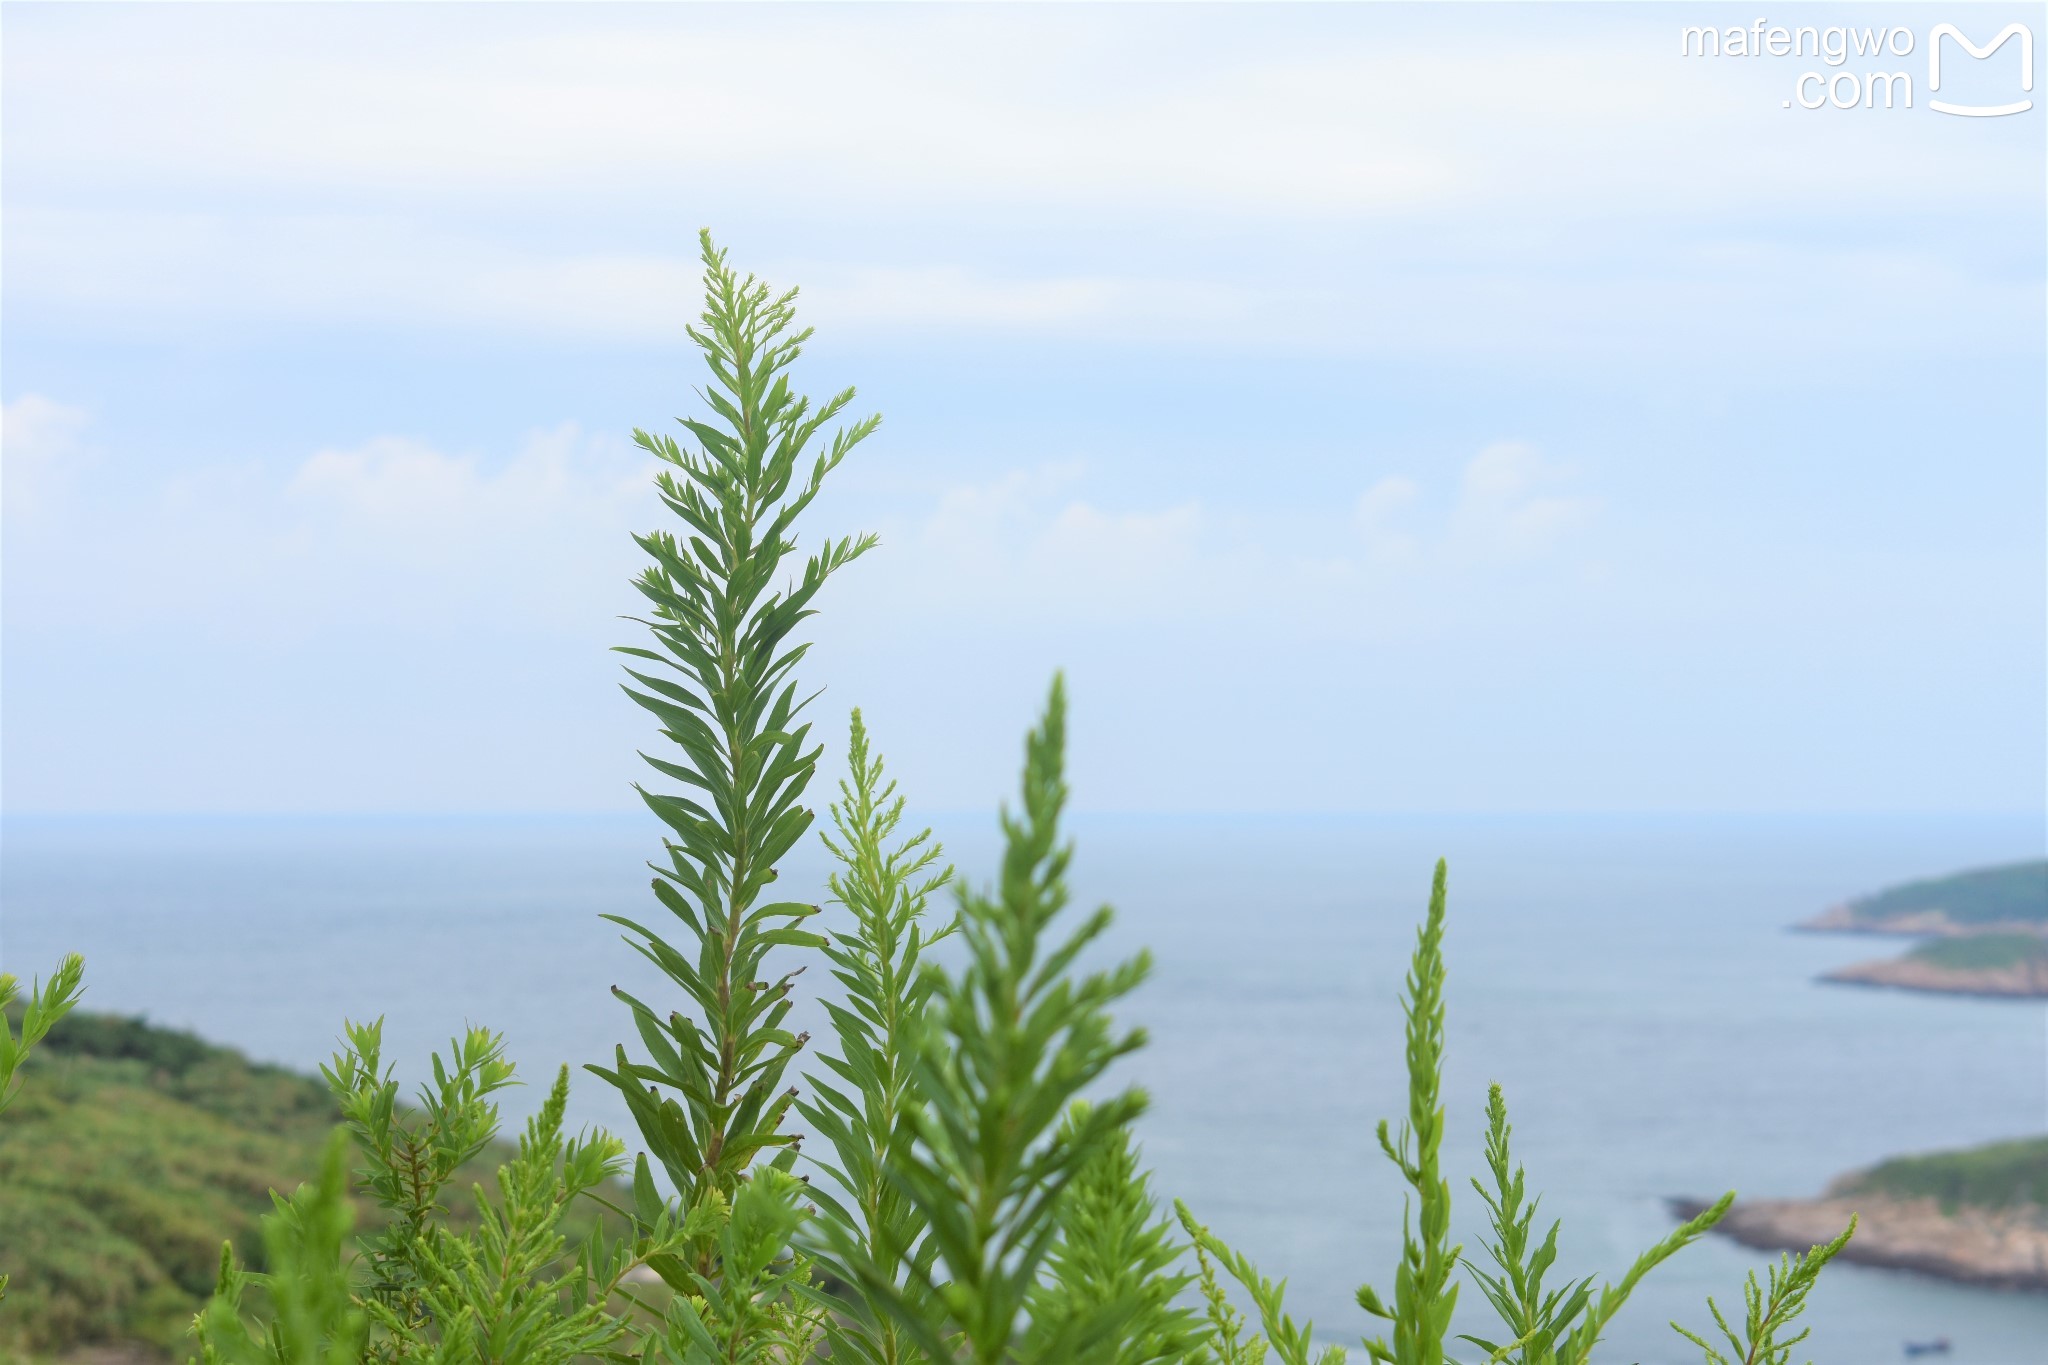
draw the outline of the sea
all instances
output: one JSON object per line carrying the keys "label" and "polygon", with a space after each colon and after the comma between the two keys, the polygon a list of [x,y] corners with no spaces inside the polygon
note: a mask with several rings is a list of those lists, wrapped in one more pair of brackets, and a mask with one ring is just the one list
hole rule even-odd
{"label": "sea", "polygon": [[[1359,1283],[1391,1293],[1404,1216],[1403,1189],[1373,1135],[1405,1106],[1399,995],[1436,859],[1449,863],[1447,1149],[1461,1240],[1479,1256],[1482,1115],[1489,1081],[1505,1086],[1518,1157],[1562,1231],[1559,1275],[1615,1276],[1670,1228],[1669,1196],[1813,1196],[1834,1176],[1897,1154],[1950,1148],[2048,1130],[2048,1011],[2042,1003],[1942,997],[1816,983],[1828,967],[1901,950],[1897,941],[1789,932],[1791,923],[1895,881],[2044,854],[2042,818],[2019,816],[1075,816],[1075,905],[1113,904],[1118,916],[1099,961],[1149,948],[1155,967],[1121,1014],[1151,1037],[1114,1078],[1151,1096],[1140,1134],[1155,1183],[1286,1285],[1289,1310],[1360,1359]],[[663,994],[602,913],[660,919],[644,863],[660,851],[659,827],[640,815],[459,818],[8,818],[0,826],[0,964],[21,975],[44,972],[67,950],[86,954],[89,1006],[189,1029],[260,1058],[310,1070],[332,1052],[344,1019],[381,1018],[402,1077],[421,1077],[431,1051],[470,1021],[503,1031],[529,1085],[506,1102],[508,1123],[534,1107],[558,1066],[606,1060],[631,1028],[609,985]],[[1905,1273],[1839,1264],[1817,1288],[1794,1365],[1874,1365],[1901,1360],[1905,1343],[1948,1338],[1954,1365],[2048,1365],[2048,1298],[1960,1286]],[[1701,1358],[1667,1324],[1710,1329],[1709,1295],[1739,1317],[1743,1276],[1773,1258],[1710,1238],[1656,1270],[1614,1324],[1595,1360],[1670,1365]],[[947,814],[930,819],[964,878],[987,880],[998,849],[994,816]],[[624,1108],[598,1078],[575,1071],[576,1119],[625,1131]],[[817,897],[827,865],[809,845],[785,865],[790,894]],[[1466,1288],[1458,1330],[1493,1335],[1477,1289]],[[822,1038],[822,1012],[808,994],[798,1020]],[[812,969],[799,989],[829,990],[829,973]]]}

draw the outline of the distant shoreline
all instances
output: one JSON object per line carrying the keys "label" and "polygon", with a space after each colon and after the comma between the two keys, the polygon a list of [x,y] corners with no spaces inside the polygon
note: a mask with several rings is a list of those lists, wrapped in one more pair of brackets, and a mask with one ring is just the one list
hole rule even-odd
{"label": "distant shoreline", "polygon": [[[1831,1193],[1814,1200],[1762,1200],[1736,1203],[1714,1230],[1739,1244],[1761,1250],[1801,1252],[1837,1236],[1854,1215],[1859,1219],[1858,1231],[1839,1255],[1845,1261],[1924,1274],[1954,1282],[2017,1292],[2048,1293],[2048,1209],[2025,1207],[1995,1211],[1965,1205],[1947,1211],[1932,1197],[1906,1200],[1875,1193]],[[1666,1202],[1675,1216],[1688,1219],[1708,1207],[1708,1201],[1675,1197]]]}
{"label": "distant shoreline", "polygon": [[1951,968],[1907,957],[1857,963],[1821,974],[1817,979],[1828,983],[1997,999],[2048,999],[2048,958],[1996,967]]}
{"label": "distant shoreline", "polygon": [[1957,937],[1988,933],[2025,933],[2048,936],[2048,926],[2037,920],[2001,920],[1978,923],[1958,923],[1944,909],[1920,910],[1873,917],[1859,911],[1855,902],[1846,902],[1829,907],[1820,914],[1793,924],[1794,932],[1848,934],[1882,937]]}

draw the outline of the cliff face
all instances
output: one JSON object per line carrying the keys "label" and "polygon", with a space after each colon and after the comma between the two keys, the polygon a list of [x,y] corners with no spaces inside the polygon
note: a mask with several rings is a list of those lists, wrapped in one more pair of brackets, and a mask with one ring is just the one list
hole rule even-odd
{"label": "cliff face", "polygon": [[2005,997],[2048,997],[2048,959],[2040,958],[1998,966],[1958,968],[1925,961],[1909,956],[1897,959],[1863,962],[1825,973],[1819,978],[1824,981],[1923,991]]}
{"label": "cliff face", "polygon": [[[1716,1230],[1745,1246],[1774,1251],[1802,1251],[1838,1236],[1853,1214],[1861,1219],[1856,1233],[1840,1256],[1844,1260],[1929,1274],[1950,1280],[1999,1288],[2048,1292],[2048,1209],[2032,1206],[1995,1211],[1963,1206],[1947,1212],[1933,1199],[1902,1200],[1877,1193],[1845,1194],[1833,1192],[1818,1200],[1755,1201],[1735,1204]],[[1673,1211],[1688,1218],[1706,1206],[1697,1200],[1673,1200]]]}

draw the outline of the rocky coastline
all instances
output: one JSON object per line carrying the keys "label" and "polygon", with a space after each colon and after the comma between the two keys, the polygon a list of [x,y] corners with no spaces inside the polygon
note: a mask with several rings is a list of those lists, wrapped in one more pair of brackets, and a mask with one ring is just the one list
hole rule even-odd
{"label": "rocky coastline", "polygon": [[1994,933],[2021,933],[2044,934],[2048,929],[2040,920],[1998,920],[1979,923],[1959,923],[1943,909],[1925,909],[1874,915],[1852,901],[1830,907],[1821,913],[1792,925],[1794,931],[1814,933],[1838,933],[1925,938],[1941,938]]}
{"label": "rocky coastline", "polygon": [[[1800,1252],[1836,1237],[1855,1215],[1859,1229],[1839,1256],[1845,1261],[1921,1273],[1952,1281],[2014,1291],[2048,1292],[2048,1209],[2032,1206],[1999,1210],[1962,1206],[1946,1210],[1934,1198],[1904,1199],[1868,1192],[1850,1194],[1833,1188],[1823,1197],[1811,1200],[1765,1200],[1737,1202],[1715,1230],[1744,1246],[1765,1250]],[[1674,1215],[1687,1219],[1707,1207],[1707,1200],[1675,1199],[1668,1202]]]}
{"label": "rocky coastline", "polygon": [[2001,998],[2048,998],[2048,959],[2039,958],[1997,966],[1962,968],[1946,966],[1908,956],[1896,959],[1865,961],[1820,974],[1819,979],[1826,982],[1949,994],[1961,994]]}

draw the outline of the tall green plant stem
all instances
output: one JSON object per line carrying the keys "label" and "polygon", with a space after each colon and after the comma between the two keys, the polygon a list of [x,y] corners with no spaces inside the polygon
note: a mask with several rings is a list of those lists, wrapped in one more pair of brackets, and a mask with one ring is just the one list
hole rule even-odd
{"label": "tall green plant stem", "polygon": [[1075,961],[1109,927],[1113,912],[1102,906],[1060,940],[1052,923],[1069,905],[1065,874],[1072,856],[1057,827],[1064,800],[1064,688],[1056,676],[1040,725],[1028,737],[1019,806],[1002,817],[1005,846],[999,882],[989,892],[959,891],[962,963],[956,973],[929,969],[930,1000],[916,1026],[913,1071],[915,1145],[893,1150],[887,1173],[921,1218],[936,1249],[933,1270],[919,1272],[925,1294],[915,1298],[862,1267],[862,1287],[894,1315],[931,1359],[1002,1365],[1018,1361],[1065,1365],[1114,1358],[1118,1332],[1134,1306],[1124,1302],[1064,1323],[1056,1335],[1039,1332],[1027,1309],[1061,1224],[1062,1198],[1091,1160],[1145,1109],[1143,1092],[1127,1088],[1068,1118],[1069,1106],[1116,1061],[1144,1044],[1143,1030],[1118,1031],[1109,1008],[1145,979],[1150,957],[1143,953],[1107,970],[1079,973]]}
{"label": "tall green plant stem", "polygon": [[[954,931],[952,922],[931,933],[923,922],[930,897],[951,877],[950,867],[934,871],[942,854],[927,829],[891,845],[906,805],[871,746],[860,711],[851,714],[847,777],[830,812],[834,834],[822,840],[841,868],[830,876],[831,895],[852,919],[824,950],[846,995],[826,1004],[838,1048],[820,1059],[831,1074],[806,1076],[815,1098],[798,1109],[831,1154],[812,1157],[836,1187],[812,1192],[823,1213],[819,1259],[838,1286],[856,1292],[863,1272],[922,1302],[913,1269],[921,1253],[928,1263],[931,1247],[905,1194],[888,1177],[889,1164],[902,1161],[914,1134],[905,1117],[911,1105],[914,1027],[931,998],[932,982],[922,968],[924,949]],[[828,1294],[835,1317],[827,1328],[835,1358],[891,1365],[922,1358],[895,1317],[867,1293]]]}
{"label": "tall green plant stem", "polygon": [[1443,1365],[1445,1343],[1458,1292],[1451,1278],[1461,1250],[1449,1241],[1450,1191],[1439,1167],[1445,1120],[1441,1094],[1445,1017],[1443,936],[1445,923],[1447,866],[1439,859],[1434,874],[1427,915],[1418,932],[1406,986],[1408,1113],[1396,1140],[1383,1120],[1377,1129],[1380,1145],[1415,1193],[1415,1220],[1404,1228],[1404,1254],[1396,1274],[1395,1306],[1390,1312],[1367,1285],[1358,1289],[1358,1302],[1367,1312],[1393,1321],[1393,1341],[1369,1340],[1364,1346],[1375,1359],[1393,1365]]}
{"label": "tall green plant stem", "polygon": [[[724,1204],[764,1151],[786,1167],[795,1138],[780,1128],[795,1092],[780,1089],[785,1068],[806,1040],[783,1028],[796,969],[769,977],[763,961],[777,946],[822,947],[825,939],[797,927],[817,906],[763,900],[779,861],[813,823],[801,800],[818,761],[792,673],[808,648],[789,639],[828,577],[870,547],[874,538],[827,540],[784,587],[774,581],[796,548],[792,529],[830,472],[879,422],[871,417],[835,431],[819,453],[809,448],[853,397],[850,388],[817,407],[792,391],[789,372],[810,332],[794,330],[794,290],[779,294],[732,270],[706,233],[702,240],[706,302],[700,326],[687,329],[712,376],[702,396],[710,419],[680,419],[693,445],[636,430],[637,444],[668,466],[656,481],[661,500],[684,527],[635,537],[653,561],[636,582],[652,609],[644,621],[655,647],[630,647],[628,696],[656,717],[674,753],[643,758],[685,791],[640,793],[668,829],[666,862],[654,865],[653,893],[685,931],[679,944],[635,920],[611,916],[693,1007],[663,1011],[614,988],[631,1009],[647,1059],[633,1060],[619,1047],[613,1068],[592,1068],[619,1087],[651,1152],[689,1206],[714,1192]],[[689,1266],[658,1261],[655,1268],[680,1289],[717,1263],[717,1240],[707,1234]]]}

